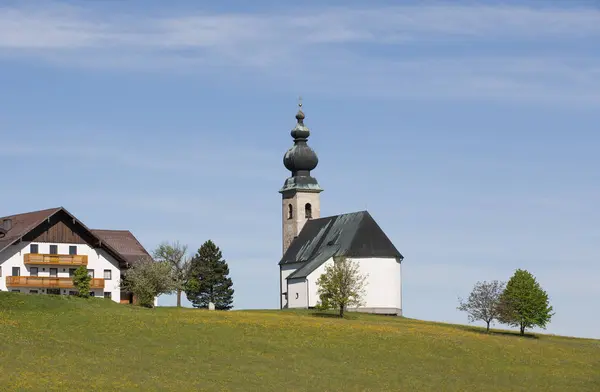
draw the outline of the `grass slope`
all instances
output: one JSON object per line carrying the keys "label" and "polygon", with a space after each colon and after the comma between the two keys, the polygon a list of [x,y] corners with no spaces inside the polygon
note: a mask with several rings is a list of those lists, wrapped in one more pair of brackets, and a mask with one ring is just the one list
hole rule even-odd
{"label": "grass slope", "polygon": [[57,391],[126,390],[159,391],[219,390],[268,391],[334,390],[489,391],[600,391],[600,341],[540,335],[533,339],[504,334],[486,335],[476,328],[437,324],[408,319],[365,315],[346,320],[315,316],[308,312],[258,311],[214,312],[190,309],[160,308],[151,310],[116,304],[102,299],[85,300],[64,296],[38,296],[1,292],[0,300],[0,389],[8,391]]}

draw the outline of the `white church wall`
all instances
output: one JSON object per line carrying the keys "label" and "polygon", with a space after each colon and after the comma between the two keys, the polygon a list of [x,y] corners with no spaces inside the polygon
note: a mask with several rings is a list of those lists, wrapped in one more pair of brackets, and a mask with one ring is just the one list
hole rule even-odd
{"label": "white church wall", "polygon": [[284,293],[286,293],[288,289],[287,277],[303,265],[303,263],[294,263],[280,266],[281,286],[280,297],[281,295],[281,308],[287,307],[288,301]]}
{"label": "white church wall", "polygon": [[[359,269],[360,273],[367,275],[364,301],[364,305],[356,310],[365,312],[378,313],[401,313],[402,306],[401,289],[401,265],[396,258],[358,258],[353,260],[359,262]],[[316,282],[320,275],[325,271],[325,267],[333,263],[332,257],[310,274],[308,278],[308,290],[309,306],[314,307],[318,301],[318,297],[317,292],[318,288]]]}
{"label": "white church wall", "polygon": [[288,308],[308,308],[308,299],[307,280],[304,278],[299,278],[295,279],[288,279]]}
{"label": "white church wall", "polygon": [[325,271],[326,266],[333,264],[333,258],[330,258],[324,263],[318,267],[307,277],[308,285],[308,291],[309,307],[315,307],[319,301],[318,288],[316,283],[318,279]]}
{"label": "white church wall", "polygon": [[364,259],[356,259],[359,263],[361,273],[367,275],[365,303],[364,308],[393,309],[401,309],[401,264],[394,258],[366,258]]}

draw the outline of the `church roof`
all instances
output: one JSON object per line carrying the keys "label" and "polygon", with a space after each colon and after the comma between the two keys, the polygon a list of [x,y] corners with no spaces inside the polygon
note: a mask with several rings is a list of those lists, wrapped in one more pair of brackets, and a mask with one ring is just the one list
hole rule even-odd
{"label": "church roof", "polygon": [[307,276],[326,261],[335,256],[341,256],[361,258],[374,257],[393,257],[402,260],[403,257],[367,210],[310,220],[307,221],[299,235],[294,239],[280,261],[279,265],[299,263],[305,264],[287,278],[303,278]]}

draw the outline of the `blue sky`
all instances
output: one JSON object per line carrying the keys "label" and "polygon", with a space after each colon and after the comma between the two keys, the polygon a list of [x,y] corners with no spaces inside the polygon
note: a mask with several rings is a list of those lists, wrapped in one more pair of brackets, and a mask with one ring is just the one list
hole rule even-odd
{"label": "blue sky", "polygon": [[[234,279],[236,308],[274,308],[278,306],[278,261],[281,255],[281,205],[278,191],[288,174],[281,161],[290,144],[298,95],[302,95],[311,142],[321,161],[314,173],[322,187],[322,216],[368,209],[403,254],[403,306],[407,317],[467,324],[466,315],[456,310],[458,296],[466,297],[476,280],[508,280],[516,268],[529,269],[548,292],[556,313],[546,332],[600,338],[597,326],[600,321],[600,155],[600,8],[592,2],[531,2],[464,2],[460,3],[359,1],[247,2],[152,1],[148,0],[108,1],[23,2],[0,0],[0,158],[4,166],[0,216],[63,205],[92,228],[130,229],[149,250],[163,240],[179,240],[195,251],[208,238],[221,247]],[[174,304],[173,297],[159,299],[162,305]]]}

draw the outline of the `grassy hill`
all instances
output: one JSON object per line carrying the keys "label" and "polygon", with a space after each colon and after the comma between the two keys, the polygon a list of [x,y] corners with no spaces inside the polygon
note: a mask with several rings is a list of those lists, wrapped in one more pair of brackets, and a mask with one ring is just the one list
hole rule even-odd
{"label": "grassy hill", "polygon": [[214,312],[190,309],[160,308],[151,310],[116,304],[102,299],[86,300],[62,296],[38,296],[1,292],[0,297],[0,390],[5,391],[82,391],[105,390],[176,391],[209,390],[278,391],[388,390],[431,391],[600,391],[600,341],[540,335],[533,338],[523,338],[510,334],[487,335],[477,328],[429,323],[409,319],[365,315],[348,320],[314,316],[310,312],[256,311]]}

